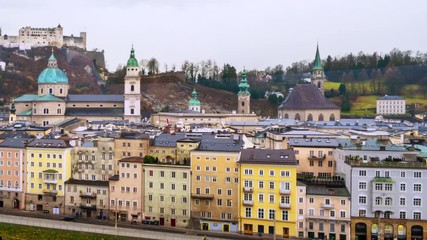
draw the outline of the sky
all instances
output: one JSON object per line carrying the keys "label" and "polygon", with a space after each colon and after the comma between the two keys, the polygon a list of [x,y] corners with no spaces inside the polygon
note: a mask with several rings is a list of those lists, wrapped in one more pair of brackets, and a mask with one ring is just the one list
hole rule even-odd
{"label": "sky", "polygon": [[321,57],[346,55],[351,52],[356,54],[362,51],[366,53],[387,53],[393,49],[407,50],[427,52],[427,1],[423,0],[400,1],[380,0],[360,0],[356,1],[338,0],[300,0],[296,1],[280,0],[77,0],[70,1],[56,0],[35,1],[31,0],[0,0],[0,25],[3,34],[17,35],[20,28],[25,26],[40,27],[53,27],[61,23],[65,35],[78,35],[82,31],[87,32],[87,50],[104,50],[108,69],[113,72],[119,64],[125,65],[133,44],[138,60],[155,57],[160,63],[160,70],[164,71],[166,63],[170,69],[174,64],[178,70],[186,59],[195,63],[209,59],[215,60],[219,66],[228,63],[236,67],[238,71],[244,68],[261,70],[281,64],[285,67],[302,60],[313,61],[317,43],[319,43]]}

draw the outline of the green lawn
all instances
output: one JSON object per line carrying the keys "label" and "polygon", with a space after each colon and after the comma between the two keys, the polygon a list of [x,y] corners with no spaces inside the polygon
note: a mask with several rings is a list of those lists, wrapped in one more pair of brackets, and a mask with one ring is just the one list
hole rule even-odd
{"label": "green lawn", "polygon": [[90,233],[53,229],[36,227],[20,225],[0,223],[0,236],[4,240],[12,240],[17,239],[24,240],[28,239],[47,240],[61,239],[59,240],[116,240],[137,239],[133,238],[121,236],[106,235]]}
{"label": "green lawn", "polygon": [[325,82],[324,83],[324,87],[325,91],[330,91],[328,90],[335,89],[333,90],[338,91],[339,87],[341,83],[337,82],[333,82],[327,81]]}

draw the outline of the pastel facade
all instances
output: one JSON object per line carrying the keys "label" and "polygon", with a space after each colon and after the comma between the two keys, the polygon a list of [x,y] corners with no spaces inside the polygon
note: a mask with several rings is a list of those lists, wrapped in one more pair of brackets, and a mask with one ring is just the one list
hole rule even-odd
{"label": "pastel facade", "polygon": [[26,152],[25,145],[28,140],[19,138],[6,138],[0,145],[0,206],[8,208],[25,209],[26,172]]}
{"label": "pastel facade", "polygon": [[250,235],[256,234],[261,236],[265,234],[276,235],[286,238],[297,236],[297,202],[296,161],[295,156],[292,150],[274,150],[252,149],[243,149],[239,160],[240,178],[239,190],[240,194],[239,205],[239,212],[240,216],[239,229],[242,233]]}
{"label": "pastel facade", "polygon": [[144,217],[144,209],[145,199],[144,197],[145,191],[143,163],[143,159],[139,157],[131,157],[118,160],[118,175],[111,177],[109,182],[110,192],[110,219],[114,219],[115,213],[120,221],[134,221],[141,222]]}
{"label": "pastel facade", "polygon": [[[148,154],[149,142],[149,136],[147,135],[136,132],[122,132],[118,137],[114,139],[114,161],[124,158],[134,157],[138,157],[142,158]],[[115,172],[117,174],[118,169],[114,169],[117,163],[112,165]]]}
{"label": "pastel facade", "polygon": [[386,96],[379,97],[376,101],[376,113],[379,114],[385,115],[400,114],[405,114],[406,112],[406,101],[403,97],[397,96],[392,96],[384,95]]}
{"label": "pastel facade", "polygon": [[54,213],[63,213],[65,204],[64,199],[65,181],[71,178],[71,148],[65,140],[43,139],[36,139],[27,144],[27,163],[26,167],[27,191],[25,204],[27,209],[31,211],[38,210],[48,210]]}
{"label": "pastel facade", "polygon": [[190,170],[190,166],[184,166],[164,164],[145,164],[144,168],[145,172],[145,213],[144,220],[153,221],[158,221],[160,225],[175,227],[187,227],[190,221],[190,215],[191,211],[190,207],[191,197],[190,181],[191,177]]}

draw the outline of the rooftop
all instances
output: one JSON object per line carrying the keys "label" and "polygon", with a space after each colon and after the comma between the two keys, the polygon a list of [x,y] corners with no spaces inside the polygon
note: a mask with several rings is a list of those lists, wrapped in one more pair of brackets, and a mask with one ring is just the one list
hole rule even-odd
{"label": "rooftop", "polygon": [[122,95],[101,95],[89,94],[85,95],[71,94],[66,98],[68,98],[67,101],[70,102],[118,102],[122,103],[124,100],[124,96]]}
{"label": "rooftop", "polygon": [[109,182],[108,181],[92,180],[82,180],[74,179],[70,179],[64,182],[66,183],[65,184],[85,185],[94,186],[103,186],[107,187],[109,186]]}
{"label": "rooftop", "polygon": [[139,157],[126,157],[128,158],[123,158],[117,161],[120,162],[125,162],[138,163],[142,163],[144,162],[143,158]]}
{"label": "rooftop", "polygon": [[337,139],[321,138],[289,138],[288,141],[290,146],[299,147],[330,147],[334,148],[339,146],[339,142]]}
{"label": "rooftop", "polygon": [[404,100],[404,98],[400,96],[389,95],[385,95],[385,96],[380,97],[376,100]]}
{"label": "rooftop", "polygon": [[68,143],[63,140],[51,139],[36,139],[32,141],[26,146],[28,147],[47,148],[67,148],[71,147]]}
{"label": "rooftop", "polygon": [[241,155],[239,163],[250,164],[258,164],[279,165],[297,165],[297,164],[294,152],[292,149],[279,150],[263,149],[244,149],[241,151]]}
{"label": "rooftop", "polygon": [[293,88],[293,89],[288,95],[284,101],[279,107],[279,109],[341,109],[334,104],[330,102],[324,97],[319,89],[315,85],[311,84],[299,84]]}

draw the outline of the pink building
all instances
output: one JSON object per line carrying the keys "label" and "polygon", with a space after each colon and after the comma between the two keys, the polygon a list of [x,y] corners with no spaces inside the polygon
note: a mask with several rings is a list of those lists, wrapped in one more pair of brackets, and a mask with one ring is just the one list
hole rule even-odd
{"label": "pink building", "polygon": [[127,157],[129,158],[124,158],[118,161],[118,175],[111,177],[109,182],[110,192],[110,215],[110,219],[114,219],[114,215],[116,215],[120,221],[142,221],[143,217],[144,189],[143,159],[139,157]]}
{"label": "pink building", "polygon": [[25,205],[26,168],[25,166],[26,160],[25,149],[25,145],[28,140],[21,138],[6,138],[0,145],[0,207],[24,209]]}

